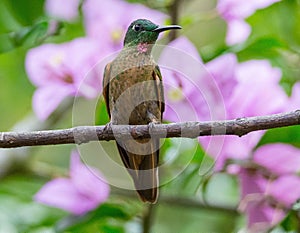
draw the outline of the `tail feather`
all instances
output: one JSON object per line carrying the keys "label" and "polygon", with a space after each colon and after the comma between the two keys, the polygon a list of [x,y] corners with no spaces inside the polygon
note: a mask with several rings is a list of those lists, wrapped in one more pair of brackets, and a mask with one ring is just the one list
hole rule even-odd
{"label": "tail feather", "polygon": [[123,162],[129,173],[133,179],[136,190],[141,200],[145,202],[155,203],[157,201],[158,193],[158,188],[159,184],[158,179],[158,165],[159,151],[157,146],[159,145],[159,139],[151,139],[151,149],[149,149],[150,154],[142,155],[131,153],[127,150],[130,146],[130,140],[124,142],[118,142],[117,146]]}

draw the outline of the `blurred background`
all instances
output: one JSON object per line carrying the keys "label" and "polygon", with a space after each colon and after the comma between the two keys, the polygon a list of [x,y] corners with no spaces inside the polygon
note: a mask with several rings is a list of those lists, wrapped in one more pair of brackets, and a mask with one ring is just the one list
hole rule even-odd
{"label": "blurred background", "polygon": [[[103,125],[109,122],[103,99],[99,95],[102,91],[101,85],[103,70],[90,71],[88,78],[84,78],[88,72],[97,62],[120,50],[127,27],[136,18],[146,18],[158,24],[179,24],[184,29],[161,36],[158,44],[173,46],[188,53],[204,67],[214,81],[214,88],[199,74],[193,81],[194,85],[191,89],[187,88],[189,79],[162,70],[163,78],[173,86],[165,90],[166,103],[182,117],[174,120],[171,110],[165,113],[164,122],[189,121],[189,109],[181,106],[192,106],[195,116],[194,120],[217,120],[251,116],[265,115],[300,109],[300,2],[296,0],[252,0],[247,2],[235,0],[149,0],[145,1],[137,0],[75,0],[67,2],[51,0],[30,0],[24,1],[0,0],[0,131],[28,131],[74,127],[74,98],[81,111],[89,111],[87,103],[97,103],[91,114],[95,119],[91,124]],[[42,232],[103,232],[107,233],[136,232],[217,232],[299,232],[300,164],[300,126],[296,126],[253,133],[241,138],[231,136],[199,139],[165,139],[161,149],[161,163],[165,165],[161,172],[162,185],[158,204],[148,205],[141,202],[134,191],[112,186],[106,171],[90,156],[82,158],[104,179],[94,183],[92,175],[88,174],[84,163],[79,161],[79,153],[87,150],[70,145],[26,147],[15,149],[0,149],[0,232]],[[205,102],[198,88],[208,90],[210,96],[219,96],[216,102]],[[114,142],[103,143],[104,151],[115,150]],[[220,103],[223,109],[222,114],[215,112]],[[189,69],[189,62],[181,64]],[[101,157],[102,153],[92,155]]]}

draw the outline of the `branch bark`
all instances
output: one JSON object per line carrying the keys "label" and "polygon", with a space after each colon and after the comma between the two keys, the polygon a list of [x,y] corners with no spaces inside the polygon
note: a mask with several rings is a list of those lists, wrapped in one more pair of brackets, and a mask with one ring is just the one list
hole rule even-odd
{"label": "branch bark", "polygon": [[80,144],[92,141],[127,139],[137,139],[154,137],[163,138],[178,137],[195,138],[200,136],[221,135],[233,135],[242,136],[254,131],[290,126],[300,124],[300,109],[292,112],[276,114],[267,116],[262,116],[243,118],[239,118],[232,120],[197,122],[187,122],[166,124],[148,125],[118,125],[96,126],[79,126],[67,129],[26,132],[0,132],[0,148],[10,148],[28,146],[55,145],[62,144]]}

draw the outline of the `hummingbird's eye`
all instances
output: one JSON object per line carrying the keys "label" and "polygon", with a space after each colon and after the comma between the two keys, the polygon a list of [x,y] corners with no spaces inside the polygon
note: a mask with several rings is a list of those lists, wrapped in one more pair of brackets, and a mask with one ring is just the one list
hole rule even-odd
{"label": "hummingbird's eye", "polygon": [[141,31],[143,28],[140,24],[136,24],[133,26],[133,30],[135,30],[137,32]]}

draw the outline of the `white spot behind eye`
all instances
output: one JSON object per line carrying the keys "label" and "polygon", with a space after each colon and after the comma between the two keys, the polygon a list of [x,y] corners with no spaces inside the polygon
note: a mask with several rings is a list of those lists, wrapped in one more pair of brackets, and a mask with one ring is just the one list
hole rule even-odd
{"label": "white spot behind eye", "polygon": [[142,26],[140,24],[137,24],[133,25],[132,29],[136,31],[137,32],[142,30]]}

